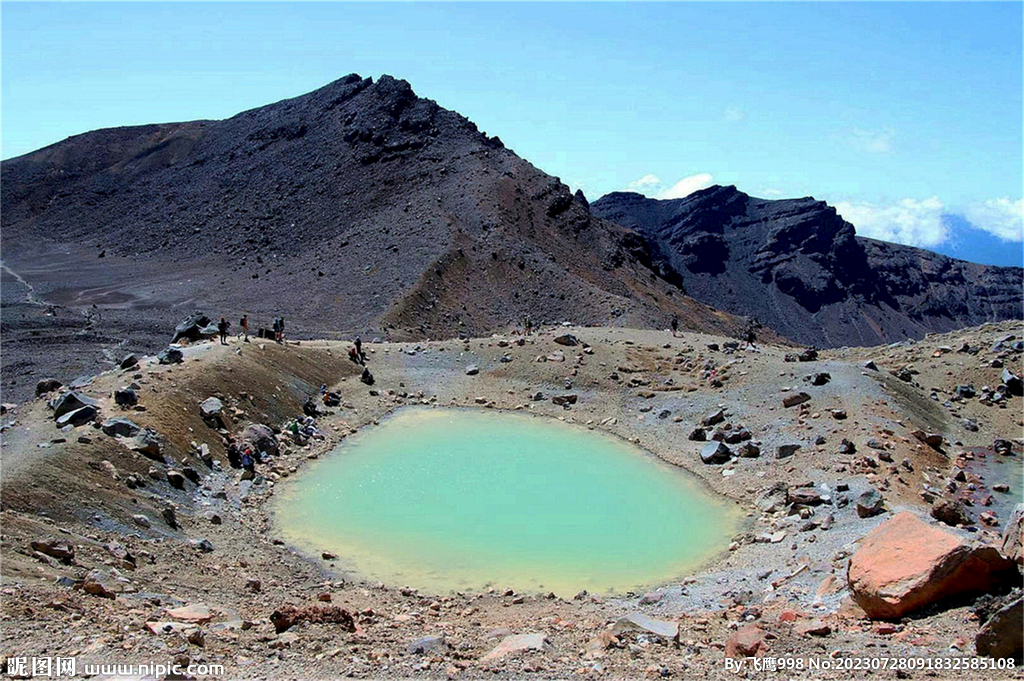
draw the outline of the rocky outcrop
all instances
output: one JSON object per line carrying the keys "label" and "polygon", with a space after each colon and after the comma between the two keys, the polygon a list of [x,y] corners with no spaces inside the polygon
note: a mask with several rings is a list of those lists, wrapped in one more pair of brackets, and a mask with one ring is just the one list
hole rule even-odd
{"label": "rocky outcrop", "polygon": [[967,593],[980,593],[1019,578],[1014,564],[1002,557],[994,547],[977,544],[958,534],[931,526],[910,513],[902,512],[885,522],[863,538],[860,547],[850,560],[847,577],[851,594],[859,606],[873,619],[897,619],[926,605],[954,596]]}
{"label": "rocky outcrop", "polygon": [[754,198],[731,187],[715,186],[676,200],[654,200],[635,193],[616,192],[592,203],[593,214],[638,231],[676,274],[688,295],[722,310],[752,318],[795,341],[819,346],[872,345],[1004,319],[1020,319],[1024,313],[1024,295],[1021,290],[1022,269],[976,265],[919,249],[855,236],[855,227],[841,218],[833,207],[809,197],[776,201]]}

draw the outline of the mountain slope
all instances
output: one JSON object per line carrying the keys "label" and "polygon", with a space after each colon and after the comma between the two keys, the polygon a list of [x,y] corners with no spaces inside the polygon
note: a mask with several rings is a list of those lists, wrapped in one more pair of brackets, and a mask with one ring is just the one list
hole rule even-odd
{"label": "mountain slope", "polygon": [[592,217],[585,198],[526,162],[462,116],[416,96],[408,83],[384,75],[378,82],[352,74],[311,93],[224,119],[93,131],[3,163],[0,189],[5,264],[28,282],[36,299],[114,316],[122,311],[169,325],[194,308],[235,319],[247,310],[257,325],[283,313],[290,333],[334,337],[355,333],[410,338],[480,335],[524,320],[662,327],[675,315],[683,327],[737,334],[744,323],[682,296],[634,232]]}
{"label": "mountain slope", "polygon": [[687,294],[718,309],[754,318],[783,335],[803,343],[821,346],[872,345],[1004,319],[1022,318],[1022,269],[977,265],[915,248],[863,238],[828,205],[810,198],[771,201],[751,197],[732,187],[714,186],[681,199],[656,201],[634,193],[612,193],[592,203],[592,213],[642,233],[655,255],[667,261],[679,275]]}

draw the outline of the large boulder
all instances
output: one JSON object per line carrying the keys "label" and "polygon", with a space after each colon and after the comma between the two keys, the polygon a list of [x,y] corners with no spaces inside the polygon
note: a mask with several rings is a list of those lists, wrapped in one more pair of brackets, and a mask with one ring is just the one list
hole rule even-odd
{"label": "large boulder", "polygon": [[169,346],[167,348],[160,352],[157,356],[159,364],[169,365],[183,362],[183,354],[180,349]]}
{"label": "large boulder", "polygon": [[1002,548],[1002,555],[1020,565],[1024,565],[1024,504],[1017,504],[1014,509],[1004,529]]}
{"label": "large boulder", "polygon": [[255,451],[259,451],[271,455],[277,455],[279,450],[278,441],[273,431],[269,426],[262,424],[251,423],[244,428],[239,438],[242,443],[249,443]]}
{"label": "large boulder", "polygon": [[54,411],[54,418],[58,419],[65,414],[82,408],[87,406],[98,407],[97,401],[77,391],[72,390],[61,394],[50,403]]}
{"label": "large boulder", "polygon": [[883,512],[884,508],[884,499],[880,493],[873,488],[870,488],[857,497],[856,510],[859,517],[864,518],[875,516]]}
{"label": "large boulder", "polygon": [[131,449],[142,454],[147,457],[157,461],[163,461],[162,450],[162,446],[158,434],[154,431],[147,428],[140,431],[133,439],[130,444]]}
{"label": "large boulder", "polygon": [[184,320],[175,327],[175,333],[170,343],[176,343],[182,339],[193,341],[216,336],[218,332],[217,326],[210,318],[203,314],[197,312]]}
{"label": "large boulder", "polygon": [[47,537],[41,540],[31,541],[31,549],[57,559],[66,564],[72,564],[75,556],[74,547],[70,543],[51,537]]}
{"label": "large boulder", "polygon": [[103,422],[100,427],[102,432],[108,436],[117,437],[133,437],[139,433],[141,429],[137,424],[130,420],[125,418],[111,418]]}
{"label": "large boulder", "polygon": [[199,408],[201,416],[208,426],[218,428],[224,425],[222,417],[224,406],[223,402],[219,398],[211,396],[202,402]]}
{"label": "large boulder", "polygon": [[78,427],[96,419],[98,412],[95,406],[87,405],[63,414],[56,420],[56,424],[60,429],[67,425]]}
{"label": "large boulder", "polygon": [[713,441],[708,443],[701,449],[700,456],[703,463],[708,464],[723,464],[730,460],[732,453],[730,449],[724,443],[717,441]]}
{"label": "large boulder", "polygon": [[930,514],[933,518],[949,526],[966,525],[972,524],[973,520],[965,504],[960,499],[954,499],[950,500],[945,500],[935,504],[931,509]]}
{"label": "large boulder", "polygon": [[998,659],[1011,658],[1020,662],[1024,654],[1024,605],[1024,598],[1017,597],[994,612],[984,624],[976,637],[975,643],[977,654]]}
{"label": "large boulder", "polygon": [[138,403],[138,396],[134,389],[127,387],[123,387],[113,392],[113,397],[116,404],[125,408],[137,405]]}
{"label": "large boulder", "polygon": [[1019,396],[1024,395],[1024,385],[1020,376],[1017,375],[1008,369],[1004,369],[1001,376],[1003,383],[1007,386],[1007,391],[1012,395]]}
{"label": "large boulder", "polygon": [[859,606],[873,619],[897,619],[926,605],[959,594],[984,592],[1015,579],[1017,575],[1015,564],[1001,556],[994,547],[975,543],[958,534],[929,525],[909,512],[902,512],[880,525],[862,539],[861,546],[850,560],[847,577],[851,594]]}
{"label": "large boulder", "polygon": [[58,389],[63,386],[62,382],[54,378],[44,378],[37,382],[35,393],[37,397],[38,397]]}

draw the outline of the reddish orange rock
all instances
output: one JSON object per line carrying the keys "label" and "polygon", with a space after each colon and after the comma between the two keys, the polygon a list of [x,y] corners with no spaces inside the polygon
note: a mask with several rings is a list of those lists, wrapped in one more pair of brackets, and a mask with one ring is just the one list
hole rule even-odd
{"label": "reddish orange rock", "polygon": [[861,546],[851,559],[847,576],[852,597],[871,619],[897,619],[923,606],[954,595],[971,592],[983,592],[1016,576],[1015,564],[1001,556],[994,547],[974,543],[961,536],[927,524],[909,512],[901,512],[877,527],[862,540]]}
{"label": "reddish orange rock", "polygon": [[791,610],[786,610],[779,614],[778,620],[781,622],[792,622],[796,621],[799,617],[799,613],[795,611]]}
{"label": "reddish orange rock", "polygon": [[733,632],[726,641],[724,653],[727,657],[738,658],[755,656],[765,648],[765,632],[754,624],[748,624]]}
{"label": "reddish orange rock", "polygon": [[797,635],[806,636],[827,636],[831,634],[832,630],[830,625],[820,619],[813,619],[803,621],[795,625],[794,631]]}

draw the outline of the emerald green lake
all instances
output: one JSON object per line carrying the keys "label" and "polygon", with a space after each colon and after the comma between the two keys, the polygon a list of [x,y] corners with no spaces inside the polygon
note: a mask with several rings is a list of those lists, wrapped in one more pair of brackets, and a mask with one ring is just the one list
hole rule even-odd
{"label": "emerald green lake", "polygon": [[516,414],[467,410],[408,408],[350,438],[286,486],[275,502],[276,522],[286,538],[316,556],[326,550],[339,556],[340,567],[370,580],[434,591],[478,590],[488,586],[571,595],[584,588],[592,592],[619,592],[663,583],[684,575],[725,547],[737,529],[740,515],[735,505],[706,491],[694,480],[642,450],[613,437],[556,421]]}

